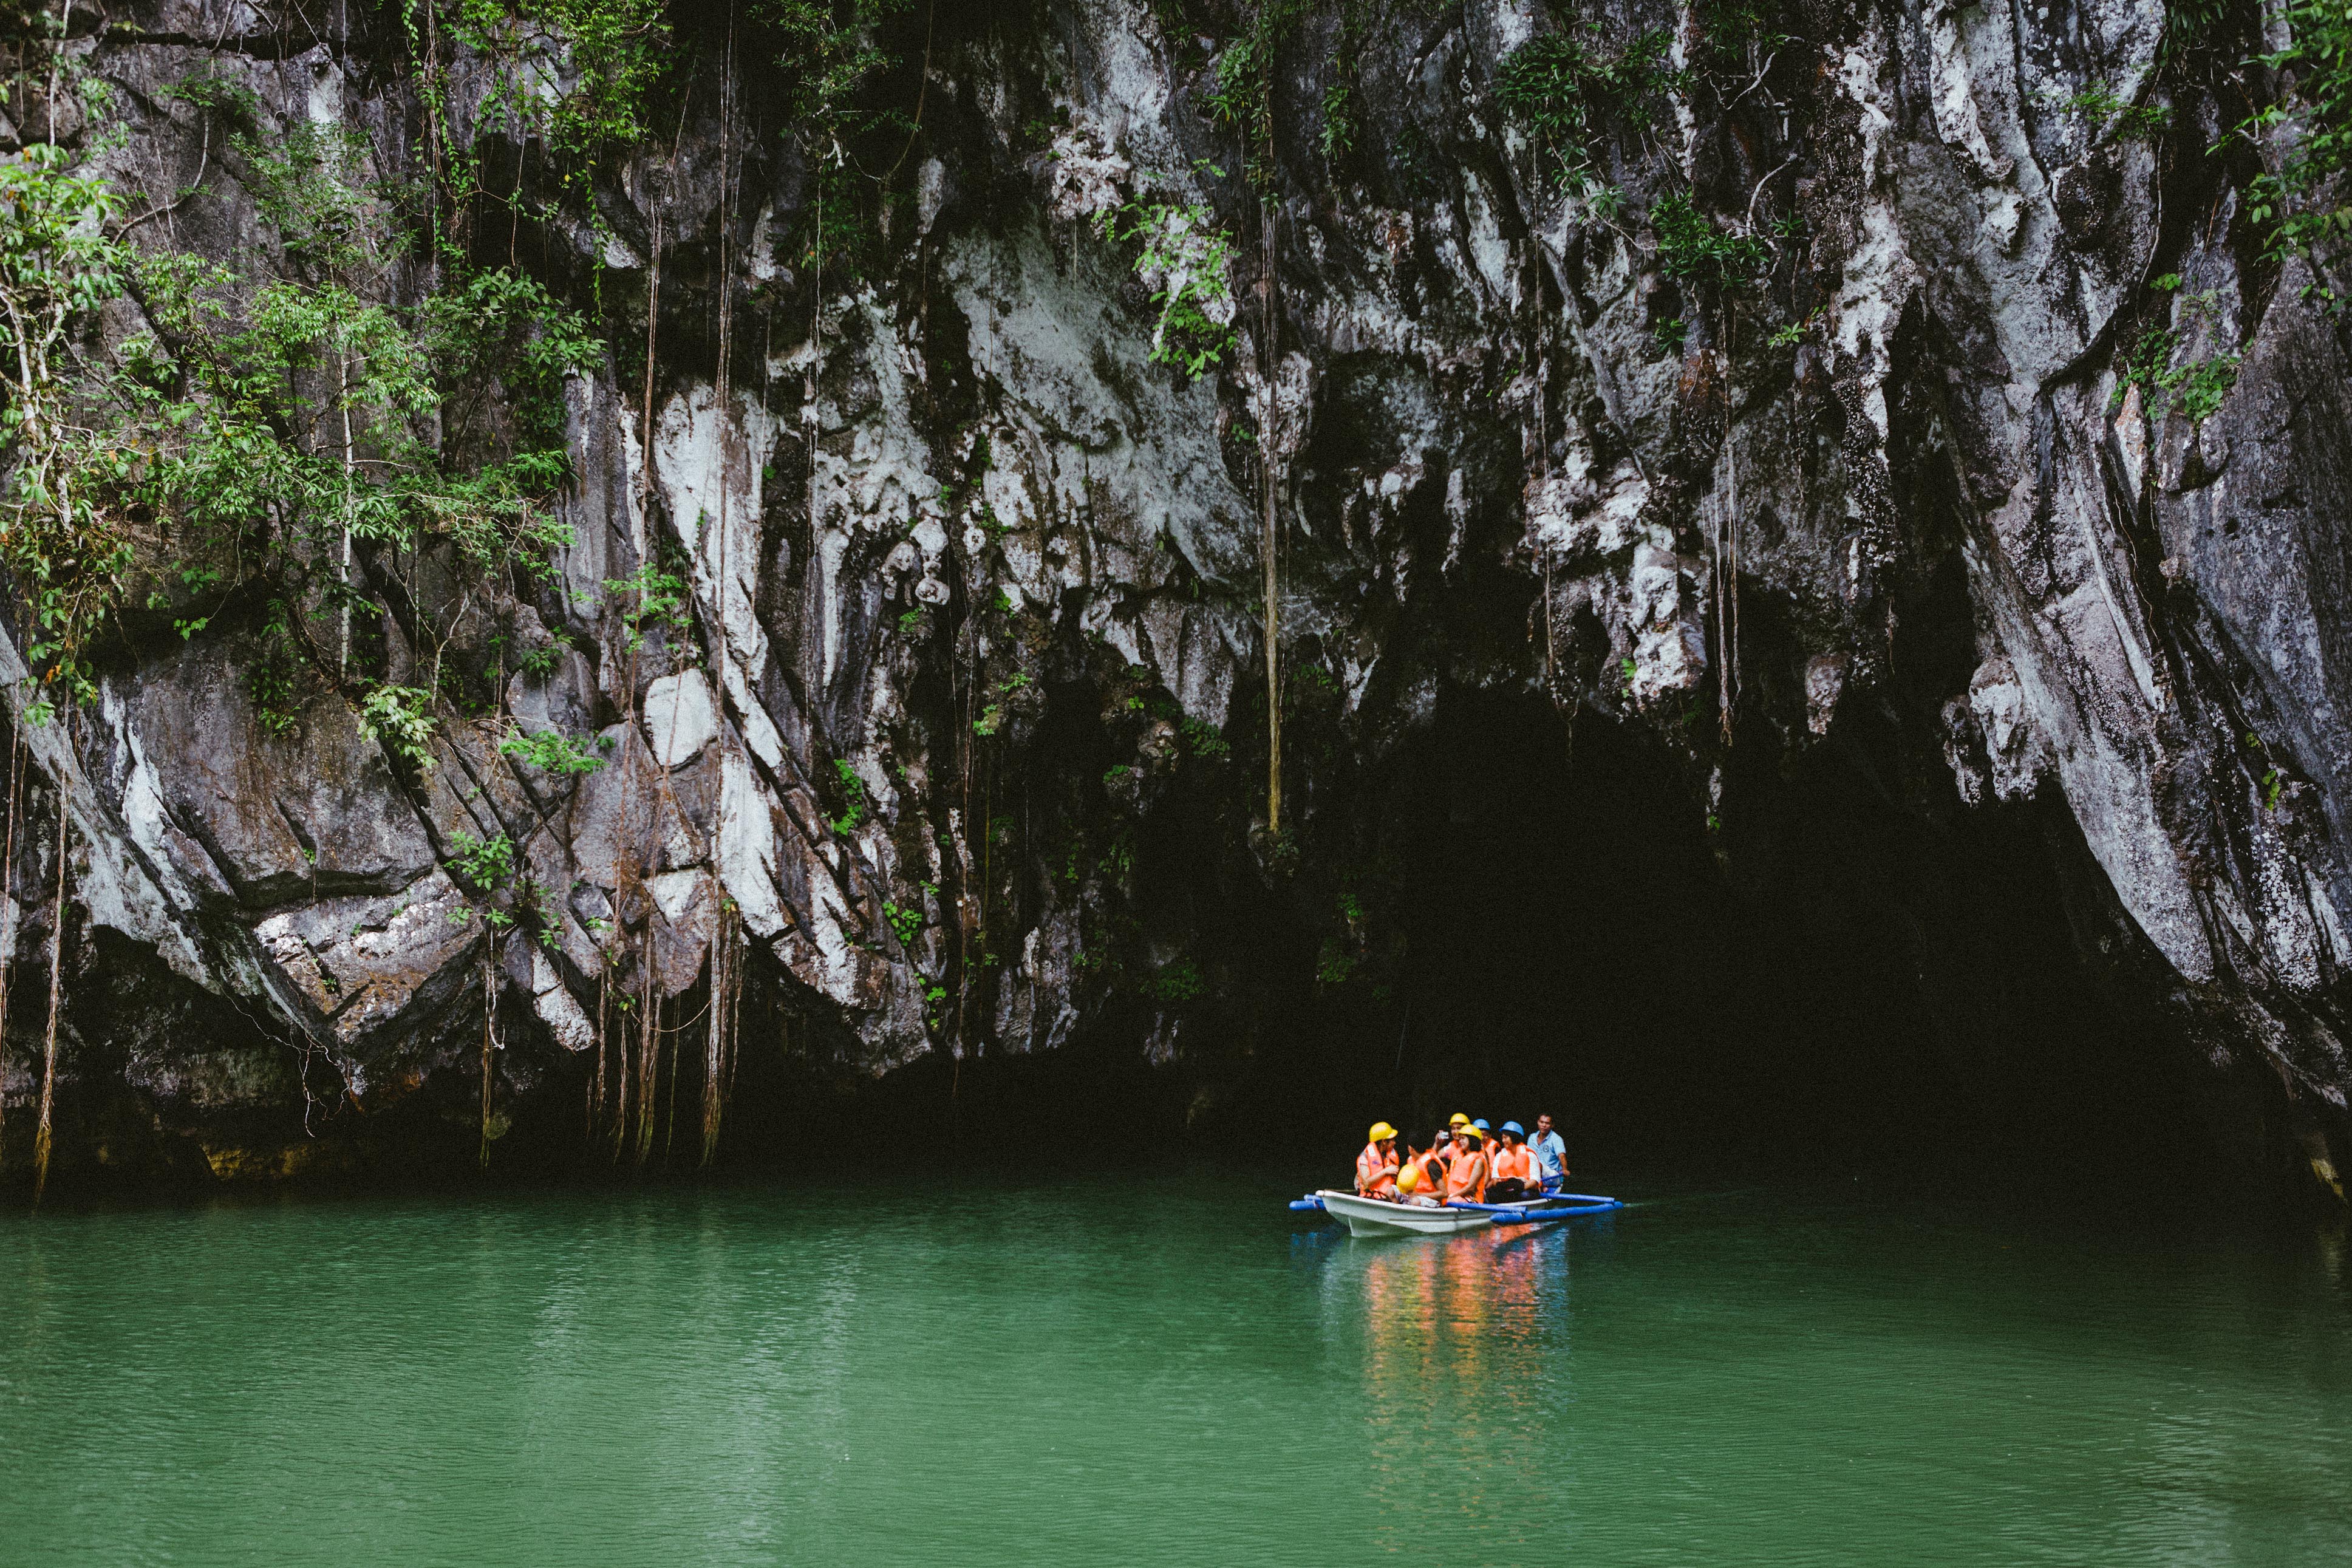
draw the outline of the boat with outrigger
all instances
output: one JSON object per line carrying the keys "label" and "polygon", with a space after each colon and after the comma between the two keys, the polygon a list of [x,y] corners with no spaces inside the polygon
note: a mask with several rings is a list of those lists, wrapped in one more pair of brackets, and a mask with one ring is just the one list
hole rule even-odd
{"label": "boat with outrigger", "polygon": [[1449,1235],[1502,1226],[1550,1224],[1613,1213],[1626,1206],[1621,1200],[1606,1195],[1562,1193],[1548,1194],[1514,1203],[1493,1205],[1463,1201],[1424,1205],[1323,1189],[1289,1202],[1292,1212],[1320,1212],[1345,1224],[1352,1236],[1362,1237]]}

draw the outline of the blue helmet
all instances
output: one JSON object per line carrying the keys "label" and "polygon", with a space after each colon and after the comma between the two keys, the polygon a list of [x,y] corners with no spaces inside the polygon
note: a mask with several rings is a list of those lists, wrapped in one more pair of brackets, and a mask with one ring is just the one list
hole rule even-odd
{"label": "blue helmet", "polygon": [[1472,1125],[1483,1133],[1491,1131],[1491,1128],[1488,1122],[1483,1119],[1479,1119],[1473,1121]]}
{"label": "blue helmet", "polygon": [[1501,1131],[1517,1137],[1525,1137],[1525,1132],[1520,1124],[1514,1121],[1509,1121],[1503,1123]]}

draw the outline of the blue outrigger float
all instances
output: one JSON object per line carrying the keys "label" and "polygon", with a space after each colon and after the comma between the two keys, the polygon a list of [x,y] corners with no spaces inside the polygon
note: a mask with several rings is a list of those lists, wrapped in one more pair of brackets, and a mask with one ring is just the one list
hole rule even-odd
{"label": "blue outrigger float", "polygon": [[1344,1222],[1352,1236],[1445,1235],[1504,1225],[1545,1224],[1616,1212],[1626,1205],[1610,1196],[1561,1193],[1511,1205],[1489,1205],[1455,1201],[1434,1206],[1366,1197],[1333,1190],[1319,1190],[1288,1204],[1293,1212],[1321,1212]]}

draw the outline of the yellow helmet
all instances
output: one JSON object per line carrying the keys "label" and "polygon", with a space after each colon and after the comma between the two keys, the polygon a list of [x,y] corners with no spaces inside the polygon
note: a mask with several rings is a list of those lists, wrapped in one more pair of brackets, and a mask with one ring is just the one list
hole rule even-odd
{"label": "yellow helmet", "polygon": [[1474,1125],[1463,1125],[1453,1130],[1457,1140],[1468,1140],[1474,1142],[1483,1142],[1487,1136]]}
{"label": "yellow helmet", "polygon": [[1374,1122],[1370,1128],[1369,1133],[1370,1140],[1374,1142],[1394,1139],[1397,1135],[1396,1130],[1388,1122],[1382,1121]]}
{"label": "yellow helmet", "polygon": [[1397,1184],[1401,1193],[1409,1194],[1417,1191],[1424,1183],[1423,1172],[1418,1163],[1408,1163],[1400,1172],[1397,1178]]}
{"label": "yellow helmet", "polygon": [[1449,1120],[1449,1127],[1459,1128],[1471,1124],[1471,1119],[1465,1114],[1456,1112]]}

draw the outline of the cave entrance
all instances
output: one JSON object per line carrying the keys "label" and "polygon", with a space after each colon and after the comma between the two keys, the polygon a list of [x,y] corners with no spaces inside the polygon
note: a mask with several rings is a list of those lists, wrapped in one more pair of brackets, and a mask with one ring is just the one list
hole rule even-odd
{"label": "cave entrance", "polygon": [[2129,1003],[2081,960],[2076,930],[2085,900],[2105,893],[2067,816],[2054,805],[1936,810],[1927,760],[1902,755],[1895,735],[1858,725],[1782,762],[1774,736],[1752,744],[1716,820],[1661,742],[1642,728],[1587,716],[1573,733],[1540,698],[1456,691],[1441,700],[1433,726],[1399,757],[1380,819],[1407,949],[1396,990],[1401,1036],[1358,1045],[1360,1070],[1389,1081],[1417,1137],[1455,1108],[1498,1118],[1549,1110],[1565,1123],[1576,1163],[1597,1173],[1895,1174],[1945,1185],[2163,1184],[2211,1174],[2213,1083],[2149,1010]]}

